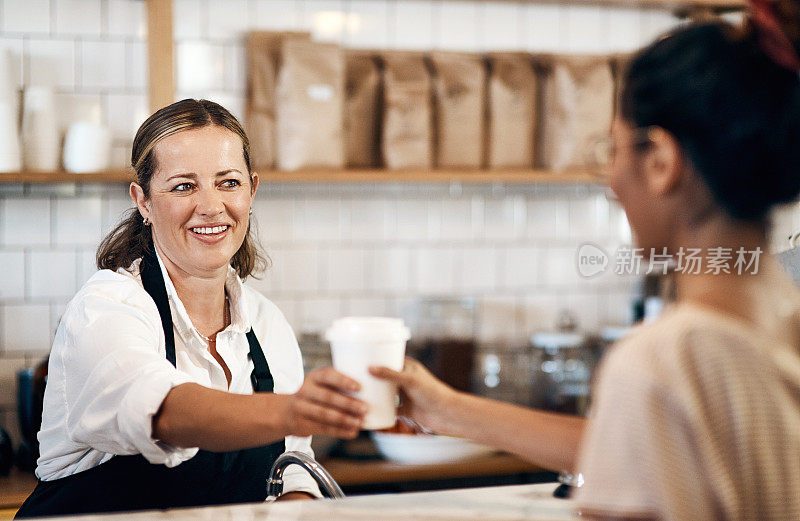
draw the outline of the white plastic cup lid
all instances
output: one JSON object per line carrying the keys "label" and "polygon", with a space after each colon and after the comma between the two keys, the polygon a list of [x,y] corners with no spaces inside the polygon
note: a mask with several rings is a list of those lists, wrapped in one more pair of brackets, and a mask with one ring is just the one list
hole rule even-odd
{"label": "white plastic cup lid", "polygon": [[345,317],[335,320],[325,334],[325,339],[330,342],[347,341],[369,342],[406,341],[410,338],[410,329],[404,325],[403,320],[399,318],[381,317]]}

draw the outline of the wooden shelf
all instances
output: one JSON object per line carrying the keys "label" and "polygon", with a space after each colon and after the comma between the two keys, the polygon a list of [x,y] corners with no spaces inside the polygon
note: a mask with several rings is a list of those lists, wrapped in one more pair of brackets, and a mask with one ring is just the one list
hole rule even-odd
{"label": "wooden shelf", "polygon": [[324,460],[322,463],[338,483],[343,486],[412,481],[447,479],[487,476],[494,476],[540,472],[545,470],[515,456],[502,453],[477,457],[454,462],[431,464],[404,464],[381,460],[375,461],[358,461],[337,458]]}
{"label": "wooden shelf", "polygon": [[[476,170],[454,169],[413,170],[355,169],[338,170],[328,169],[313,169],[289,172],[257,169],[261,182],[274,183],[440,183],[493,184],[493,183],[514,184],[603,184],[603,176],[598,173],[583,171],[554,172],[534,169],[504,170]],[[61,172],[31,171],[0,173],[0,183],[128,183],[134,178],[130,169],[117,169],[88,174],[77,174]]]}
{"label": "wooden shelf", "polygon": [[[658,8],[681,12],[690,11],[694,9],[710,9],[716,11],[739,11],[747,8],[747,4],[746,0],[569,0],[568,3],[575,4],[626,6],[638,6]],[[554,3],[563,4],[564,0],[524,0],[527,4],[541,4]]]}
{"label": "wooden shelf", "polygon": [[35,183],[39,184],[44,183],[56,184],[61,183],[112,183],[116,182],[127,183],[133,179],[133,175],[130,169],[114,169],[93,173],[87,173],[79,174],[62,171],[32,171],[10,172],[0,172],[0,183]]}

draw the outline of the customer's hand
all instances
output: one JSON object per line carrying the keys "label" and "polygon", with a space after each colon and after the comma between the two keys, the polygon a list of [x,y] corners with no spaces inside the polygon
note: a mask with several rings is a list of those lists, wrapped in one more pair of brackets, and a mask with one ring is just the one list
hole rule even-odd
{"label": "customer's hand", "polygon": [[346,394],[358,391],[360,387],[358,382],[330,368],[326,368],[307,373],[302,386],[297,392],[289,397],[286,419],[288,423],[288,431],[291,435],[302,436],[317,434],[349,439],[357,436],[368,408],[366,403]]}
{"label": "customer's hand", "polygon": [[399,414],[410,419],[425,429],[439,433],[444,433],[448,431],[446,418],[448,406],[458,393],[452,388],[436,378],[419,361],[406,357],[403,371],[399,372],[383,367],[370,367],[370,372],[373,376],[387,380],[397,385],[400,391],[401,403]]}

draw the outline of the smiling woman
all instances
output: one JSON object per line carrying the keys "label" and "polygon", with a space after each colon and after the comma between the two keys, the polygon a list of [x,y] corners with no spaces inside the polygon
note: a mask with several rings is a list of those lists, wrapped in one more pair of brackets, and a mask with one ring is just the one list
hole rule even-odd
{"label": "smiling woman", "polygon": [[[358,383],[328,368],[303,376],[301,357],[293,333],[280,311],[263,296],[242,284],[242,280],[267,264],[250,231],[250,212],[259,178],[250,168],[248,139],[238,121],[226,109],[208,100],[179,101],[154,113],[137,132],[131,156],[137,179],[129,188],[136,207],[101,244],[97,256],[99,271],[86,283],[66,308],[52,347],[40,438],[41,453],[36,473],[41,482],[16,515],[21,517],[191,506],[265,500],[268,469],[282,452],[289,450],[311,453],[310,434],[355,437],[367,406],[344,393],[358,390]],[[319,497],[319,490],[312,479],[295,466],[284,473],[284,498]]]}
{"label": "smiling woman", "polygon": [[[186,130],[162,139],[152,150],[158,155],[161,167],[151,179],[148,195],[140,183],[131,183],[130,192],[145,225],[151,224],[153,243],[177,286],[187,286],[187,290],[203,291],[204,281],[213,280],[215,273],[225,270],[238,251],[249,247],[256,260],[263,260],[250,237],[249,213],[258,184],[257,175],[251,173],[242,153],[242,140],[234,133],[220,126],[206,126],[198,129]],[[210,336],[226,324],[214,324],[214,317],[198,317]],[[206,308],[200,308],[195,312],[203,314]],[[211,308],[224,306],[221,301]],[[240,273],[243,278],[250,273]]]}
{"label": "smiling woman", "polygon": [[[198,173],[212,170],[212,164],[226,164],[220,171],[214,170],[214,178],[230,173],[239,175],[227,183],[228,186],[237,183],[241,187],[246,177],[249,197],[248,204],[249,209],[258,184],[257,175],[251,171],[249,141],[241,125],[226,109],[211,101],[186,99],[173,104],[158,111],[145,122],[137,133],[132,152],[132,165],[136,173],[136,182],[131,185],[131,194],[137,206],[121,224],[107,236],[98,250],[97,261],[99,268],[115,270],[127,266],[142,256],[153,240],[148,227],[149,210],[139,205],[150,199],[154,181],[157,195],[169,185],[174,194],[190,193],[197,188]],[[228,260],[242,279],[266,267],[266,260],[259,250],[250,230],[248,220],[241,245]],[[161,167],[159,175],[155,175],[157,152]],[[187,157],[188,146],[199,154]],[[175,165],[176,171],[168,171],[164,167],[168,164]]]}

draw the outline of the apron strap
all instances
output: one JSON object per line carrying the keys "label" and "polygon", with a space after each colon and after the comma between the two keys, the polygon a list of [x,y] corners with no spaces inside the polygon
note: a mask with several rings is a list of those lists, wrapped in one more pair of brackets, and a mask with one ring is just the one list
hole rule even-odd
{"label": "apron strap", "polygon": [[[140,264],[140,272],[144,288],[155,302],[160,315],[165,338],[166,357],[171,364],[176,367],[176,359],[173,324],[163,275],[153,248],[145,253]],[[249,356],[254,364],[254,369],[250,376],[254,392],[274,392],[274,380],[259,341],[251,328],[246,334],[249,346]]]}
{"label": "apron strap", "polygon": [[142,281],[144,288],[154,301],[157,307],[160,316],[165,338],[166,357],[173,366],[176,366],[176,359],[173,324],[165,284],[160,266],[154,248],[146,250],[146,251],[140,263],[140,272]]}
{"label": "apron strap", "polygon": [[254,364],[254,369],[251,375],[251,380],[254,392],[274,392],[274,380],[265,357],[256,336],[251,328],[247,333],[247,337],[249,345],[250,351],[249,355]]}

